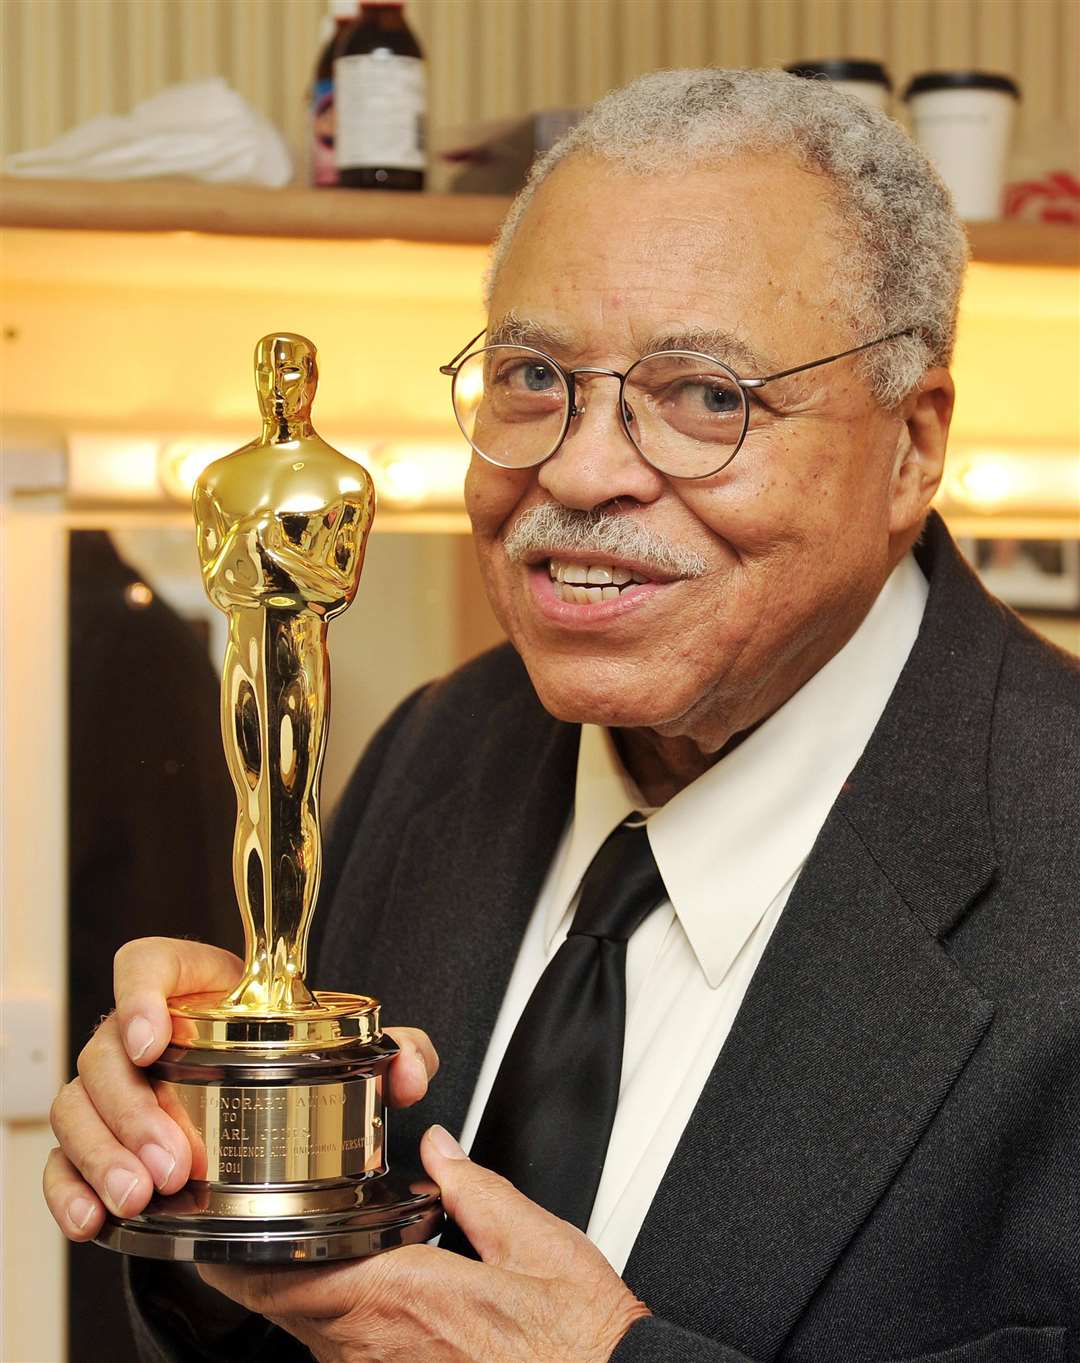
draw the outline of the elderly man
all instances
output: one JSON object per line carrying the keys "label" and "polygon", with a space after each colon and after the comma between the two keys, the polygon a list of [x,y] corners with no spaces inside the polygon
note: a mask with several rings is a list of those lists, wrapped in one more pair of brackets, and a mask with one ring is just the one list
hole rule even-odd
{"label": "elderly man", "polygon": [[[398,1153],[417,1144],[455,1224],[441,1245],[404,1249],[367,1262],[277,1273],[204,1269],[208,1289],[141,1262],[132,1266],[147,1358],[504,1363],[935,1359],[935,1363],[1080,1359],[1078,827],[1078,670],[979,589],[929,505],[940,479],[953,398],[948,368],[965,253],[963,232],[932,169],[893,122],[826,88],[774,72],[661,72],[605,99],[535,170],[495,247],[488,331],[447,364],[458,418],[475,451],[465,491],[490,600],[513,643],[412,696],[375,737],[339,809],[328,859],[316,979],[381,995],[388,1017],[411,1021],[392,1081]],[[187,1177],[187,1145],[138,1076],[168,1041],[167,994],[234,984],[236,959],[193,943],[139,943],[117,958],[117,1011],[85,1049],[78,1079],[58,1097],[46,1193],[59,1224],[76,1241]]]}

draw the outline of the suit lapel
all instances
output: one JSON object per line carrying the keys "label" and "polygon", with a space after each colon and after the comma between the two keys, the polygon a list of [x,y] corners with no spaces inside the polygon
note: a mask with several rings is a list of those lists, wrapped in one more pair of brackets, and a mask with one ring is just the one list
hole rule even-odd
{"label": "suit lapel", "polygon": [[395,1114],[395,1150],[414,1150],[422,1130],[436,1120],[454,1132],[461,1128],[523,934],[569,814],[580,729],[552,721],[529,694],[526,714],[520,700],[494,711],[486,739],[458,780],[443,796],[417,813],[405,829],[384,922],[394,954],[383,961],[379,976],[385,1019],[422,1027],[430,1033],[441,1058],[440,1073],[420,1111]]}
{"label": "suit lapel", "polygon": [[823,837],[823,852],[808,864],[782,916],[727,1041],[670,1164],[627,1265],[625,1278],[656,1313],[763,1360],[773,1357],[821,1281],[889,1184],[942,1102],[988,1024],[993,1011],[906,908],[843,820],[835,818]]}
{"label": "suit lapel", "polygon": [[933,516],[921,555],[932,585],[920,636],[876,732],[836,804],[804,868],[651,1207],[627,1264],[625,1278],[655,1312],[766,1361],[777,1354],[813,1294],[891,1182],[947,1095],[992,1019],[993,1005],[961,974],[939,941],[977,900],[996,872],[987,807],[986,772],[996,678],[1003,650],[1003,617],[964,566],[941,523]]}

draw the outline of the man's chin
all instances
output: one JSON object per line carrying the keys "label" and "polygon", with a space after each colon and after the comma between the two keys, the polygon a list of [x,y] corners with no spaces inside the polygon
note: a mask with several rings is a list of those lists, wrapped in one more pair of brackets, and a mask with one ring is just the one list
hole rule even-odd
{"label": "man's chin", "polygon": [[629,686],[613,679],[610,685],[597,684],[583,685],[580,679],[570,680],[551,676],[543,669],[533,669],[526,658],[526,665],[541,704],[555,718],[566,723],[595,725],[612,728],[667,728],[678,725],[678,715],[672,694],[660,696],[657,689],[639,683]]}

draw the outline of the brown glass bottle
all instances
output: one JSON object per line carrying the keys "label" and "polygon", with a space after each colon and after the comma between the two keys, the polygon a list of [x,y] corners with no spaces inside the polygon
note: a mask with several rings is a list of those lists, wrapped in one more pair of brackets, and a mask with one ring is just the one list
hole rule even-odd
{"label": "brown glass bottle", "polygon": [[334,30],[321,48],[317,63],[311,93],[310,117],[311,121],[310,177],[313,187],[332,187],[338,185],[339,179],[334,150],[333,58],[347,28],[357,21],[359,16],[359,4],[354,0],[330,0],[327,22]]}
{"label": "brown glass bottle", "polygon": [[426,99],[424,56],[404,17],[402,0],[363,0],[358,21],[344,33],[335,51],[333,64],[336,117],[336,157],[341,187],[421,191],[424,187]]}

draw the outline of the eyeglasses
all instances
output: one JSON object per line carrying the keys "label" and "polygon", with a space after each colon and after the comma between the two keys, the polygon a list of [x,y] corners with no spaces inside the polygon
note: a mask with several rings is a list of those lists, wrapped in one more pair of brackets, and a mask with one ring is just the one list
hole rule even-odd
{"label": "eyeglasses", "polygon": [[812,362],[761,377],[743,378],[714,356],[689,350],[664,350],[645,355],[624,372],[588,366],[567,371],[549,355],[530,346],[499,343],[472,349],[486,332],[479,333],[439,371],[452,379],[451,396],[457,422],[473,450],[490,464],[520,470],[539,465],[554,455],[585,408],[580,399],[580,378],[605,377],[619,380],[618,411],[624,432],[644,459],[661,473],[681,479],[701,479],[721,471],[735,458],[746,436],[751,416],[750,393],[773,381],[809,370],[912,333],[909,328]]}

